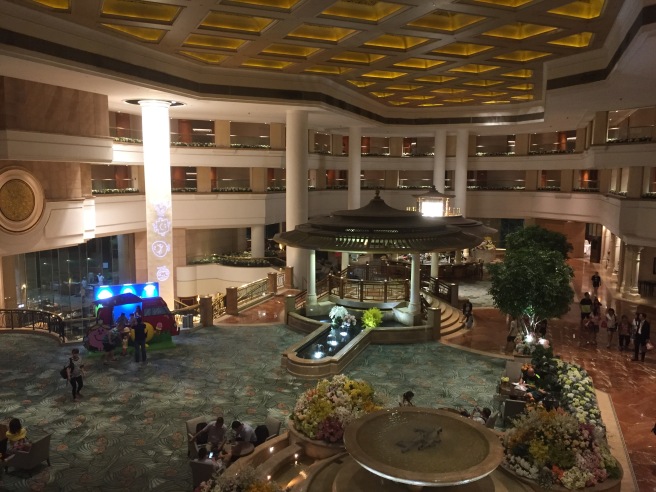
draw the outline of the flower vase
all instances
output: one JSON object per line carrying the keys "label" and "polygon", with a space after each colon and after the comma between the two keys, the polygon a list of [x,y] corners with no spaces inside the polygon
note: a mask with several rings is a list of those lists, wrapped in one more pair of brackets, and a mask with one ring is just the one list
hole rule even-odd
{"label": "flower vase", "polygon": [[287,426],[289,433],[290,444],[296,443],[303,447],[305,456],[315,459],[323,459],[345,452],[345,448],[343,443],[328,443],[324,441],[310,439],[295,428],[293,420],[288,420]]}

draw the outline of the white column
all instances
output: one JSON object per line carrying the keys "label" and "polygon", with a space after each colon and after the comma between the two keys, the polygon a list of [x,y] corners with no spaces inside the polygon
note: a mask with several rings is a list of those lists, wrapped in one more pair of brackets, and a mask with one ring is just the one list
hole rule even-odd
{"label": "white column", "polygon": [[420,253],[410,253],[411,261],[410,297],[408,308],[409,313],[414,314],[421,312],[420,295]]}
{"label": "white column", "polygon": [[460,129],[457,131],[456,154],[455,158],[456,166],[454,176],[454,183],[453,188],[455,192],[454,204],[454,208],[459,208],[462,216],[467,216],[466,204],[467,194],[467,176],[469,131],[465,129]]}
{"label": "white column", "polygon": [[139,101],[142,112],[142,123],[144,174],[146,189],[147,250],[148,280],[159,282],[159,294],[172,309],[174,305],[174,272],[172,230],[172,210],[170,174],[170,134],[169,101],[149,100]]}
{"label": "white column", "polygon": [[[308,221],[308,194],[307,185],[308,173],[307,156],[308,152],[307,145],[308,116],[306,110],[287,110],[286,119],[286,228],[289,232],[299,225]],[[299,248],[287,247],[287,264],[294,267],[294,285],[301,290],[306,288],[307,274],[307,251]]]}
{"label": "white column", "polygon": [[433,179],[433,184],[437,190],[443,193],[445,192],[445,182],[446,160],[446,150],[447,134],[445,129],[435,130],[434,141]]}
{"label": "white column", "polygon": [[630,291],[630,287],[632,280],[632,266],[634,262],[634,249],[631,245],[625,244],[623,253],[623,257],[622,278],[621,287],[620,291],[623,297],[629,297]]}
{"label": "white column", "polygon": [[619,266],[620,252],[621,244],[621,240],[618,236],[614,236],[614,248],[612,252],[612,256],[613,270],[612,274],[617,277],[618,276]]}
{"label": "white column", "polygon": [[313,305],[317,304],[316,285],[316,254],[315,250],[309,250],[308,258],[308,281],[306,299],[306,303],[309,305]]}
{"label": "white column", "polygon": [[260,258],[264,257],[265,251],[265,225],[252,225],[251,228],[251,256],[254,258]]}
{"label": "white column", "polygon": [[360,208],[361,166],[361,154],[362,150],[361,143],[362,137],[361,132],[361,128],[352,126],[349,130],[349,158],[348,181],[348,209],[355,209]]}
{"label": "white column", "polygon": [[640,297],[638,286],[639,271],[642,247],[631,245],[627,245],[626,247],[624,273],[624,280],[622,293],[624,297],[634,299]]}
{"label": "white column", "polygon": [[[433,184],[437,191],[444,193],[445,189],[446,152],[447,133],[445,129],[439,129],[435,131],[434,140],[433,182]],[[431,253],[431,277],[438,278],[439,257],[439,253]],[[449,211],[445,210],[445,214]]]}

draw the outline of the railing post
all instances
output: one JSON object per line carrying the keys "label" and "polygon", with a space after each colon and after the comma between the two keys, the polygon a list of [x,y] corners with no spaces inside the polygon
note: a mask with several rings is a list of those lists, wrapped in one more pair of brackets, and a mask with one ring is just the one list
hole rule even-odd
{"label": "railing post", "polygon": [[345,279],[342,275],[340,278],[339,291],[339,298],[342,299],[344,298],[344,289]]}
{"label": "railing post", "polygon": [[358,284],[359,292],[359,301],[362,302],[364,301],[364,280],[360,280]]}
{"label": "railing post", "polygon": [[410,299],[410,281],[406,279],[405,281],[404,279],[405,299],[403,300],[409,301]]}
{"label": "railing post", "polygon": [[450,304],[455,307],[458,307],[459,302],[458,289],[458,284],[454,283],[452,283],[451,282],[449,292],[450,290]]}
{"label": "railing post", "polygon": [[199,306],[201,326],[208,327],[213,325],[213,313],[212,296],[207,295],[200,297],[199,302],[200,306]]}
{"label": "railing post", "polygon": [[431,332],[432,338],[434,340],[439,340],[441,337],[441,308],[427,307],[427,321],[428,327]]}
{"label": "railing post", "polygon": [[269,272],[267,276],[268,281],[267,286],[267,292],[272,294],[275,295],[277,291],[277,272]]}
{"label": "railing post", "polygon": [[368,261],[367,261],[365,265],[365,280],[370,280],[370,265]]}
{"label": "railing post", "polygon": [[293,277],[294,275],[294,267],[292,266],[286,266],[285,269],[285,282],[284,284],[285,288],[289,289],[293,289],[294,287]]}
{"label": "railing post", "polygon": [[295,301],[296,297],[292,294],[287,294],[285,297],[285,304],[284,302],[285,311],[284,315],[285,323],[287,323],[289,314],[296,311]]}
{"label": "railing post", "polygon": [[226,314],[233,315],[235,316],[239,314],[238,305],[238,291],[237,287],[228,287],[226,290],[225,304],[226,306]]}
{"label": "railing post", "polygon": [[388,302],[388,280],[384,280],[384,285],[383,298],[383,302]]}

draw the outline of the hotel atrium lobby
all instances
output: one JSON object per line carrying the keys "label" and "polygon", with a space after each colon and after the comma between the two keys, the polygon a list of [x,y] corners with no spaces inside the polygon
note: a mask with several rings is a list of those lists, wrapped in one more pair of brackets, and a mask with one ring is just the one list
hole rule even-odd
{"label": "hotel atrium lobby", "polygon": [[[34,436],[51,433],[50,466],[39,466],[31,477],[11,471],[3,475],[0,491],[192,491],[185,421],[200,416],[223,416],[259,425],[268,415],[286,423],[298,397],[317,381],[293,377],[281,365],[281,354],[304,337],[285,325],[285,294],[312,293],[326,271],[343,271],[358,255],[284,247],[272,238],[337,211],[358,210],[379,194],[390,207],[405,211],[420,209],[417,196],[434,189],[449,196],[451,206],[442,213],[469,219],[496,231],[488,240],[498,248],[491,259],[502,260],[506,235],[533,224],[564,235],[573,247],[568,260],[574,271],[574,303],[562,319],[550,319],[547,336],[562,359],[584,367],[605,399],[604,416],[613,435],[613,453],[626,459],[621,491],[656,491],[655,400],[648,388],[656,376],[653,353],[637,364],[615,348],[581,344],[578,303],[596,271],[601,275],[600,302],[632,318],[637,310],[656,320],[656,62],[656,0],[0,0],[0,357],[3,361],[0,422],[18,416]],[[459,298],[449,309],[458,311],[467,297],[474,303],[475,324],[428,343],[368,346],[345,370],[346,376],[369,380],[384,405],[396,407],[403,392],[413,390],[416,405],[432,408],[495,407],[499,380],[511,355],[503,353],[507,330],[504,317],[492,304],[487,273],[481,281],[450,277],[459,287]],[[150,350],[148,364],[141,368],[128,356],[108,365],[81,344],[100,287],[157,282],[160,295],[171,310],[213,299],[220,308],[207,327],[187,321],[170,350]],[[244,285],[281,275],[285,270],[290,282],[263,304],[228,315],[222,301]],[[62,319],[69,340],[12,332],[13,311],[51,312]],[[80,348],[88,367],[82,399],[72,403],[70,389],[57,374],[72,348]],[[458,270],[463,255],[448,251],[430,273]]]}

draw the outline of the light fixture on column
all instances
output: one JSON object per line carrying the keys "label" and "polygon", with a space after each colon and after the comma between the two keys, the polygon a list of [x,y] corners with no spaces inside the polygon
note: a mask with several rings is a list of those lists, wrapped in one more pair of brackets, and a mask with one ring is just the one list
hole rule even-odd
{"label": "light fixture on column", "polygon": [[442,217],[452,215],[449,206],[449,201],[451,197],[436,190],[435,186],[432,186],[430,191],[419,195],[413,195],[417,200],[417,209],[423,216],[430,217]]}
{"label": "light fixture on column", "polygon": [[144,169],[146,204],[148,281],[158,281],[160,296],[172,307],[174,298],[173,259],[173,238],[170,166],[170,126],[169,107],[182,105],[176,101],[153,100],[131,100],[126,102],[130,104],[137,104],[141,107]]}

